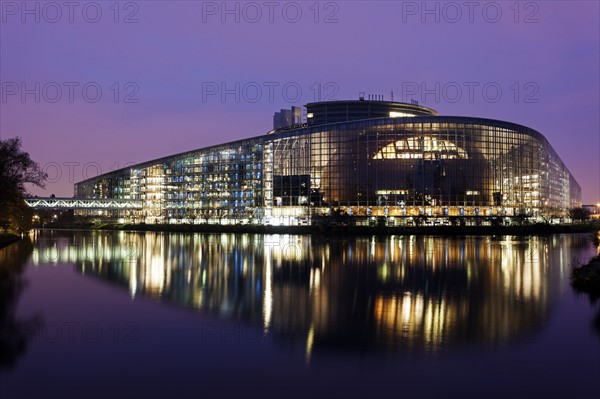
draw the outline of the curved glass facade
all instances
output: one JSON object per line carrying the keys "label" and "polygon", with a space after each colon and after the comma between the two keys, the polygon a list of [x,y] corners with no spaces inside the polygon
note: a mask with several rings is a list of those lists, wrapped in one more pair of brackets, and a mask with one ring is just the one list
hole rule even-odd
{"label": "curved glass facade", "polygon": [[308,224],[320,221],[366,224],[374,222],[395,225],[419,223],[488,222],[492,219],[529,217],[550,219],[564,217],[568,208],[580,205],[580,187],[547,140],[540,133],[520,125],[488,119],[439,116],[416,116],[393,118],[378,118],[284,129],[261,136],[175,155],[102,175],[76,184],[76,197],[140,199],[145,203],[142,211],[115,211],[110,215],[133,222],[158,223],[195,223]]}

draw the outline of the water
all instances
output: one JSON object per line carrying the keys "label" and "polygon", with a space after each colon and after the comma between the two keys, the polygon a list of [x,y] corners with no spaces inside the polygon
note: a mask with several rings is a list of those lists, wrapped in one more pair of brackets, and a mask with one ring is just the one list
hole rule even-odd
{"label": "water", "polygon": [[40,231],[24,241],[0,251],[0,263],[5,271],[0,300],[0,339],[13,344],[0,346],[0,398],[33,397],[305,397],[588,397],[600,391],[600,355],[599,306],[573,291],[568,278],[574,261],[582,262],[597,253],[588,235],[558,235],[546,237],[436,237],[334,238],[305,236],[64,231]]}

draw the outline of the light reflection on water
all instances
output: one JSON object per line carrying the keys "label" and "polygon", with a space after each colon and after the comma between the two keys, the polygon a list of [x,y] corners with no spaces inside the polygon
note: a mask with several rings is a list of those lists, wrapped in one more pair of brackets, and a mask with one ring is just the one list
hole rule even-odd
{"label": "light reflection on water", "polygon": [[455,345],[494,344],[526,337],[538,330],[551,311],[568,279],[572,262],[571,250],[589,246],[589,237],[579,235],[567,235],[543,237],[421,237],[409,236],[330,238],[316,236],[146,233],[128,232],[36,232],[32,258],[33,266],[71,264],[83,275],[96,277],[127,288],[132,298],[148,296],[230,319],[254,323],[268,333],[279,334],[292,340],[305,342],[307,359],[317,347],[360,347],[434,351]]}

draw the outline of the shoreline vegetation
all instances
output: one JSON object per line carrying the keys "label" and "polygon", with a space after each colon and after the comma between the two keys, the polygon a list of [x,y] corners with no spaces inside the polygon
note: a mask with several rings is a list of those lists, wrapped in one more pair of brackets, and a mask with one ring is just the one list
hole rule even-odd
{"label": "shoreline vegetation", "polygon": [[[575,290],[589,294],[591,299],[594,300],[600,298],[600,254],[599,254],[589,260],[587,264],[579,266],[574,268],[571,275],[571,284]],[[600,232],[594,236],[594,244],[596,247],[600,246]],[[600,322],[600,313],[599,316],[598,322]]]}
{"label": "shoreline vegetation", "polygon": [[0,232],[0,249],[5,247],[19,240],[20,240],[21,237],[15,233],[10,231],[5,231],[7,232]]}
{"label": "shoreline vegetation", "polygon": [[591,232],[600,230],[600,222],[554,225],[546,224],[536,224],[505,226],[366,226],[330,226],[326,225],[306,226],[237,225],[207,224],[117,224],[113,223],[89,224],[57,224],[47,225],[44,229],[76,229],[99,230],[145,231],[168,232],[225,233],[285,234],[307,234],[333,236],[412,235],[432,235],[453,236],[476,235],[541,235]]}
{"label": "shoreline vegetation", "polygon": [[573,270],[571,278],[572,280],[572,285],[576,290],[587,293],[594,298],[600,297],[600,254],[591,259],[587,264],[577,267]]}

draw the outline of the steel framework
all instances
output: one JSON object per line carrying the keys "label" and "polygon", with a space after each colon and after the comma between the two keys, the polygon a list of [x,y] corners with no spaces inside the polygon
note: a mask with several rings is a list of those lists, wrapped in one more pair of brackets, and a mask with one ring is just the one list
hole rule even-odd
{"label": "steel framework", "polygon": [[25,198],[26,204],[32,208],[39,209],[105,209],[109,210],[130,209],[142,209],[143,205],[142,200],[110,199],[69,198],[41,198],[36,197],[32,198]]}

